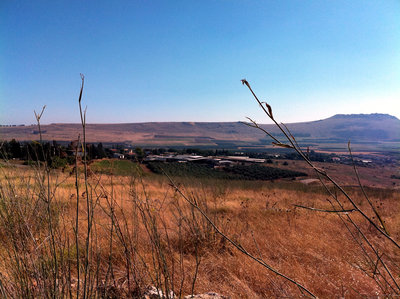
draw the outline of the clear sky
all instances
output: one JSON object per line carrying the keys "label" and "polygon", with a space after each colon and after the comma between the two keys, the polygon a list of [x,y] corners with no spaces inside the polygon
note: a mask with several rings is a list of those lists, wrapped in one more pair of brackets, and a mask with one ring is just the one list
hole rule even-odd
{"label": "clear sky", "polygon": [[92,123],[140,122],[153,121],[240,121],[249,116],[262,123],[267,123],[247,89],[239,82],[245,77],[261,99],[269,101],[278,120],[289,122],[322,119],[338,113],[388,113],[400,117],[400,0],[272,1],[229,0],[135,1],[88,0],[72,1],[36,1],[0,0],[0,124],[34,124],[33,110],[48,105],[42,123],[79,122],[78,101],[81,73],[85,74],[86,80],[83,102],[87,107],[87,121]]}

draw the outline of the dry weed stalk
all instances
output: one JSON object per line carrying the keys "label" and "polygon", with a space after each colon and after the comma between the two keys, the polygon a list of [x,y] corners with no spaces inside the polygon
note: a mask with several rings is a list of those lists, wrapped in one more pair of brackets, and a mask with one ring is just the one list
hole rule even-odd
{"label": "dry weed stalk", "polygon": [[[370,267],[369,272],[363,268],[362,271],[375,280],[380,289],[386,294],[390,291],[391,294],[400,295],[400,290],[399,283],[392,271],[400,267],[395,263],[393,263],[388,255],[384,251],[379,253],[378,245],[373,242],[367,235],[356,220],[352,218],[350,212],[358,213],[365,220],[376,230],[376,232],[387,240],[398,250],[400,249],[400,244],[389,235],[382,218],[373,204],[367,195],[361,183],[359,175],[353,158],[349,140],[348,145],[349,153],[353,162],[354,172],[363,194],[377,219],[377,223],[365,212],[339,184],[325,171],[316,166],[303,151],[294,137],[286,125],[277,122],[272,113],[272,108],[268,103],[260,101],[252,89],[247,80],[243,79],[242,84],[248,87],[248,88],[263,111],[274,123],[278,129],[282,132],[285,138],[285,142],[282,142],[255,122],[255,121],[249,118],[250,123],[243,123],[249,126],[260,130],[273,139],[273,145],[294,150],[316,173],[320,181],[332,199],[327,201],[333,206],[333,210],[319,209],[297,205],[298,207],[320,212],[330,213],[334,213],[338,215],[349,232],[352,238],[360,248]],[[343,195],[352,208],[346,209],[343,204],[338,199],[338,192]],[[334,186],[334,191],[330,190],[323,178]],[[388,262],[391,262],[393,270],[389,269]],[[383,261],[386,256],[388,261]]]}
{"label": "dry weed stalk", "polygon": [[[88,294],[87,285],[88,281],[90,252],[91,240],[91,233],[93,222],[94,209],[92,197],[89,193],[88,181],[87,156],[86,133],[86,107],[83,112],[81,103],[84,84],[84,76],[85,75],[81,74],[81,81],[82,81],[78,103],[79,103],[79,108],[81,121],[83,141],[82,144],[83,158],[82,160],[84,168],[84,182],[85,190],[84,195],[86,200],[87,222],[87,228],[85,246],[84,274],[83,298],[86,298]],[[79,288],[78,286],[77,294],[79,294]],[[79,203],[76,204],[79,205]]]}
{"label": "dry weed stalk", "polygon": [[42,133],[41,129],[40,120],[45,110],[46,106],[43,106],[42,111],[38,114],[34,111],[35,116],[38,125],[40,137],[40,149],[42,152],[43,157],[45,157],[44,166],[44,174],[40,180],[41,173],[38,170],[37,174],[39,178],[40,187],[41,191],[40,192],[42,199],[46,203],[47,209],[48,219],[49,233],[50,233],[51,251],[54,265],[53,272],[53,282],[52,297],[54,298],[58,297],[58,266],[59,268],[57,257],[56,243],[54,230],[54,226],[52,216],[52,198],[51,194],[50,173],[50,168],[47,162],[46,156],[50,153],[45,153],[43,147]]}

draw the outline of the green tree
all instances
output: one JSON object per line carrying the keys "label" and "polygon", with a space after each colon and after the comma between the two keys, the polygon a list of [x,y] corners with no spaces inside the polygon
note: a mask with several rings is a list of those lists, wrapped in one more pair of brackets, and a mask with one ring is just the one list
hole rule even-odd
{"label": "green tree", "polygon": [[10,156],[13,158],[21,158],[22,153],[21,148],[21,146],[19,142],[14,139],[13,139],[9,142],[9,146]]}
{"label": "green tree", "polygon": [[145,154],[142,148],[138,147],[136,148],[135,149],[136,157],[138,162],[142,162],[145,156]]}
{"label": "green tree", "polygon": [[102,143],[100,142],[97,146],[97,150],[98,158],[101,159],[106,157],[106,154]]}

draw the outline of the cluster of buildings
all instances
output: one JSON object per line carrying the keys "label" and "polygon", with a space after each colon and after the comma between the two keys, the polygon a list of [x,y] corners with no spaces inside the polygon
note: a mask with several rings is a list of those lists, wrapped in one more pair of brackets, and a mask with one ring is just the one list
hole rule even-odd
{"label": "cluster of buildings", "polygon": [[156,161],[161,162],[175,162],[184,163],[188,162],[203,163],[218,165],[223,166],[238,164],[243,165],[256,164],[261,163],[265,163],[265,159],[250,158],[246,156],[209,156],[205,157],[205,156],[196,155],[168,154],[163,155],[148,155],[143,161],[150,162]]}
{"label": "cluster of buildings", "polygon": [[[168,152],[161,154],[152,154],[148,151],[143,151],[143,162],[176,162],[183,163],[190,162],[208,164],[212,164],[215,166],[244,165],[267,163],[267,159],[259,158],[252,158],[245,156],[243,152],[235,152],[236,155],[232,156],[204,156],[192,154],[179,154],[172,152]],[[123,159],[133,159],[136,154],[134,150],[130,148],[125,148],[123,149],[110,149],[112,153],[112,158]],[[330,162],[344,164],[351,164],[352,166],[353,161],[350,156],[346,155],[334,156],[331,155],[325,162]],[[365,166],[374,163],[370,156],[361,158],[354,157],[354,161],[356,164]],[[283,157],[279,154],[268,155],[268,162],[272,159],[280,159]]]}
{"label": "cluster of buildings", "polygon": [[370,159],[362,158],[364,159],[354,157],[353,160],[352,160],[350,156],[343,156],[337,157],[339,156],[335,156],[331,158],[332,162],[340,163],[345,164],[352,164],[353,162],[353,161],[358,164],[360,164],[367,165],[372,163],[372,160]]}

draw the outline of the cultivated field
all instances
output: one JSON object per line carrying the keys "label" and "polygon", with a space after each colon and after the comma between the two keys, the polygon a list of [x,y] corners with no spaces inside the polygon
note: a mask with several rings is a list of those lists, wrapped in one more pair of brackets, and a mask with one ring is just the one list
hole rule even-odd
{"label": "cultivated field", "polygon": [[[377,164],[370,165],[358,166],[357,168],[362,185],[371,187],[395,189],[399,190],[400,186],[400,180],[393,177],[399,174],[399,166],[397,162],[392,164],[382,165],[375,165]],[[323,162],[315,162],[315,165],[320,168],[325,170],[336,180],[343,186],[352,186],[357,187],[358,185],[357,177],[355,175],[353,166],[344,164]],[[308,174],[309,178],[317,179],[317,176],[313,170],[307,165],[305,161],[297,160],[277,160],[275,166],[279,166],[280,168],[292,170],[301,170]],[[286,161],[288,165],[283,165]]]}

